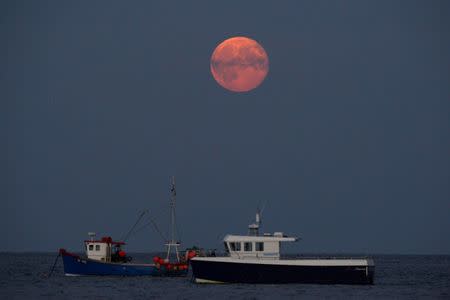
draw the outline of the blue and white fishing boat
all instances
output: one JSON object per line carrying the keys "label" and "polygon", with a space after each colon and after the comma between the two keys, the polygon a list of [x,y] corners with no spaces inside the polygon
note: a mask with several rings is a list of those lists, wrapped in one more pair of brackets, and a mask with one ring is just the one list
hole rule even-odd
{"label": "blue and white fishing boat", "polygon": [[[175,230],[171,229],[171,239],[166,242],[167,252],[166,258],[154,257],[152,262],[146,263],[134,263],[131,256],[127,255],[123,248],[125,245],[125,241],[113,241],[111,237],[104,237],[100,239],[95,239],[96,233],[89,233],[90,239],[85,241],[84,244],[86,255],[82,256],[69,252],[64,249],[60,249],[58,253],[62,256],[64,267],[64,273],[68,276],[91,275],[109,275],[132,276],[187,276],[189,264],[188,260],[194,256],[193,252],[188,251],[183,255],[180,254],[179,249],[180,244],[175,237]],[[174,178],[172,176],[170,189],[171,193],[170,201],[172,229],[175,226],[175,199],[176,195]],[[131,230],[135,228],[139,221],[146,212],[143,212]],[[173,250],[176,255],[171,255]],[[170,259],[175,256],[174,260]]]}

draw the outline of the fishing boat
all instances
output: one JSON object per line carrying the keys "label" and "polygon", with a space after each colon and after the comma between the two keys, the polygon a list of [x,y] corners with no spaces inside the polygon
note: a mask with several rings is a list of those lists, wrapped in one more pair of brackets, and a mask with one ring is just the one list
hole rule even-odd
{"label": "fishing boat", "polygon": [[267,284],[290,283],[346,284],[373,284],[375,264],[371,258],[343,258],[325,257],[286,259],[280,257],[280,243],[298,241],[297,237],[288,236],[281,232],[259,234],[260,222],[260,213],[256,212],[256,221],[248,226],[248,235],[226,235],[224,241],[226,256],[220,257],[194,257],[190,261],[195,282],[200,283],[263,283]]}
{"label": "fishing boat", "polygon": [[[123,248],[127,244],[123,241],[115,241],[110,237],[95,238],[96,234],[92,232],[89,233],[90,239],[84,241],[84,246],[86,255],[82,256],[69,252],[64,249],[59,249],[59,255],[63,258],[64,271],[65,275],[69,276],[90,275],[109,275],[132,276],[168,276],[172,277],[179,276],[186,276],[188,273],[189,265],[188,261],[196,254],[192,251],[186,251],[183,255],[179,250],[180,243],[176,240],[175,221],[175,202],[176,198],[175,179],[171,176],[170,187],[171,233],[171,238],[167,241],[165,245],[167,249],[165,259],[158,256],[154,257],[152,262],[146,263],[136,263],[132,262],[132,257],[127,254]],[[144,211],[133,226],[126,236],[130,234],[149,211]]]}

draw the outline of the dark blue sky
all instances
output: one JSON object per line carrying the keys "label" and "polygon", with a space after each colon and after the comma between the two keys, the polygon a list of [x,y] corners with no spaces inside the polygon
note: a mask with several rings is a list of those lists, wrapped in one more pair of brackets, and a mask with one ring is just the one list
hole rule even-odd
{"label": "dark blue sky", "polygon": [[[319,1],[1,1],[0,8],[0,96],[2,104],[2,201],[0,234],[3,238],[0,251],[52,251],[62,247],[79,251],[88,230],[119,238],[133,224],[140,210],[148,207],[164,231],[168,225],[168,175],[176,175],[178,192],[178,221],[182,243],[221,248],[222,234],[245,232],[259,202],[268,201],[264,215],[265,231],[283,231],[301,236],[303,240],[290,250],[301,252],[428,253],[450,253],[450,84],[450,1]],[[269,75],[259,89],[243,94],[226,91],[215,82],[209,71],[209,60],[216,44],[236,34],[256,39],[267,51],[270,61]],[[162,243],[157,234],[149,228],[130,239],[130,251],[162,250]]]}

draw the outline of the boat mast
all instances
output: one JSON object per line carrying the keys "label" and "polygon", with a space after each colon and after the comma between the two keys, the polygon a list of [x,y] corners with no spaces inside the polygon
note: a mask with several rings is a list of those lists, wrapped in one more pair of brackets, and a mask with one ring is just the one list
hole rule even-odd
{"label": "boat mast", "polygon": [[171,240],[166,243],[167,249],[167,255],[166,259],[169,260],[172,246],[175,250],[176,256],[177,257],[177,261],[179,261],[179,253],[178,248],[180,244],[176,240],[176,229],[175,212],[176,196],[175,177],[171,175],[170,180],[170,207],[171,213],[170,211],[171,217],[170,227],[171,235],[170,239]]}
{"label": "boat mast", "polygon": [[248,228],[249,229],[248,234],[252,236],[258,236],[261,223],[262,223],[262,214],[267,203],[267,201],[263,202],[262,207],[261,206],[261,201],[258,205],[256,214],[255,218],[255,222],[249,225]]}
{"label": "boat mast", "polygon": [[261,214],[259,209],[258,207],[255,218],[255,223],[253,223],[248,226],[249,231],[249,235],[254,236],[258,236],[259,234],[259,230],[261,222]]}

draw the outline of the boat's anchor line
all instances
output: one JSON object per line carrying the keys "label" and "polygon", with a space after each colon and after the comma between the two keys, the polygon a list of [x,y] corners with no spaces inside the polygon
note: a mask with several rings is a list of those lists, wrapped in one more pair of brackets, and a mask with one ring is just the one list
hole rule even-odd
{"label": "boat's anchor line", "polygon": [[47,277],[48,278],[51,276],[56,266],[57,262],[61,255],[59,252],[58,255],[57,255],[53,265]]}

